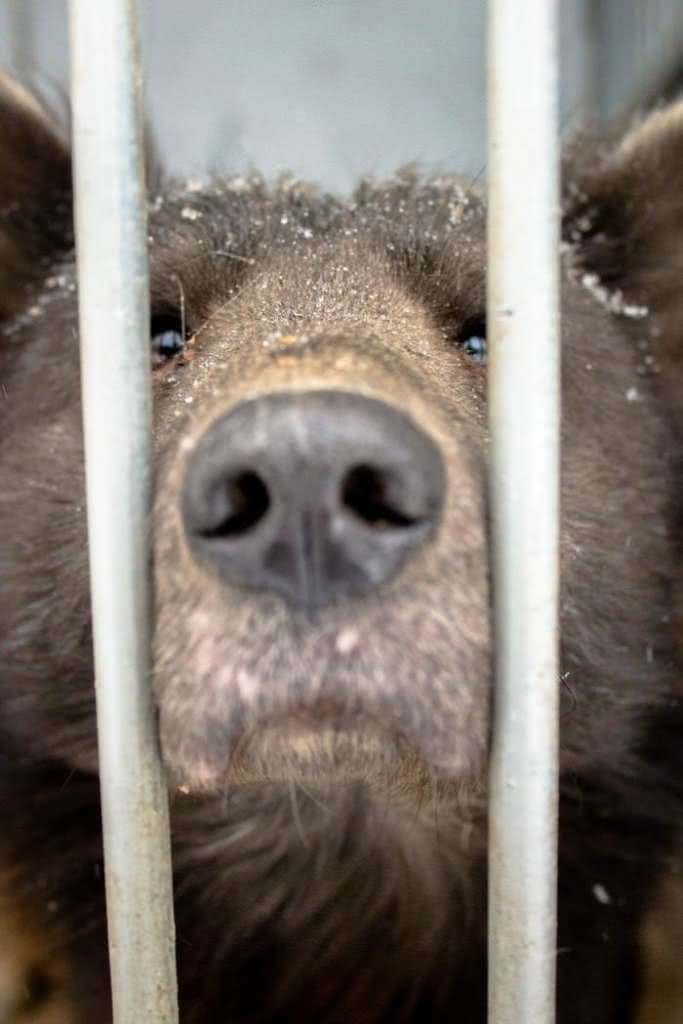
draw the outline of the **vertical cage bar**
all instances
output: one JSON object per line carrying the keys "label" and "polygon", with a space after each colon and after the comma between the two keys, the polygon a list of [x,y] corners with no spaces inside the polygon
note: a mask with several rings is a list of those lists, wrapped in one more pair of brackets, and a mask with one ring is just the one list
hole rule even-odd
{"label": "vertical cage bar", "polygon": [[488,320],[490,340],[489,400],[491,436],[491,494],[496,673],[493,743],[490,780],[489,861],[489,1019],[492,1024],[549,1024],[555,1020],[558,761],[559,400],[559,221],[557,0],[490,0],[488,34],[488,106],[489,228]]}
{"label": "vertical cage bar", "polygon": [[153,703],[149,687],[150,607],[148,528],[150,500],[151,413],[146,215],[142,135],[141,73],[136,0],[70,0],[71,62],[83,403],[99,749],[111,976],[115,1024],[172,1024],[177,1021],[173,911],[167,792],[159,755]]}

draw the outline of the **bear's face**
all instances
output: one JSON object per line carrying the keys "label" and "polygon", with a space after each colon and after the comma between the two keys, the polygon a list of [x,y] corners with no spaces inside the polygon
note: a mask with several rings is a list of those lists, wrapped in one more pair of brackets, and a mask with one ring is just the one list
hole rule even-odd
{"label": "bear's face", "polygon": [[[154,680],[164,756],[177,785],[215,793],[232,782],[365,780],[413,801],[437,778],[481,794],[485,786],[492,680],[486,469],[488,441],[485,354],[485,208],[480,195],[451,178],[422,183],[410,176],[361,188],[350,203],[336,202],[293,182],[269,190],[259,182],[234,178],[202,189],[170,187],[149,204],[156,490],[151,527],[155,592]],[[659,304],[661,277],[636,277],[628,240],[608,234],[642,224],[635,211],[620,224],[609,206],[622,179],[653,173],[637,140],[568,167],[562,304],[563,408],[562,563],[563,767],[566,772],[630,772],[646,725],[641,710],[672,699],[676,423],[661,388],[671,355],[671,298]],[[56,242],[52,211],[69,200],[62,182],[48,209],[38,180],[29,218],[4,213],[7,247],[35,249],[8,293],[1,357],[4,386],[0,515],[0,605],[3,657],[11,684],[2,714],[5,729],[38,754],[57,755],[88,771],[96,766],[79,386],[75,267],[66,220]],[[64,153],[26,104],[10,97],[19,164],[37,151],[45,168],[63,164]],[[667,124],[640,130],[651,153],[681,143],[681,117],[670,115]],[[612,278],[599,261],[609,252]]]}

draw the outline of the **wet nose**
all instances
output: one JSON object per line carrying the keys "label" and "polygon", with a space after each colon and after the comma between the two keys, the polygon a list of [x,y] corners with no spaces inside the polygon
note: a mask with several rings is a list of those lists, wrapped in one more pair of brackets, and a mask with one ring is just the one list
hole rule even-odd
{"label": "wet nose", "polygon": [[183,519],[188,542],[195,557],[213,569],[224,582],[275,592],[312,615],[330,602],[366,593],[388,581],[427,538],[437,523],[444,497],[445,479],[442,459],[436,445],[409,417],[385,402],[352,393],[318,391],[302,393],[275,393],[242,403],[212,425],[189,457],[183,492]]}

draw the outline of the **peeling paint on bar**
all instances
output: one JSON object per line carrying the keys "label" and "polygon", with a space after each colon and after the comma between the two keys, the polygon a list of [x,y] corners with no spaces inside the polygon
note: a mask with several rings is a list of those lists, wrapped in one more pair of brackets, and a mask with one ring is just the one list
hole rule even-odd
{"label": "peeling paint on bar", "polygon": [[154,708],[149,685],[150,647],[150,592],[148,576],[148,516],[151,494],[151,416],[148,284],[140,86],[141,73],[137,36],[137,4],[132,0],[70,0],[73,124],[83,397],[99,745],[110,958],[115,1024],[174,1024],[178,1020],[167,790],[159,754]]}
{"label": "peeling paint on bar", "polygon": [[491,481],[496,673],[489,826],[489,1024],[552,1024],[555,1017],[558,762],[559,416],[559,188],[557,0],[492,0],[489,9],[488,70],[489,229],[488,326],[490,350]]}

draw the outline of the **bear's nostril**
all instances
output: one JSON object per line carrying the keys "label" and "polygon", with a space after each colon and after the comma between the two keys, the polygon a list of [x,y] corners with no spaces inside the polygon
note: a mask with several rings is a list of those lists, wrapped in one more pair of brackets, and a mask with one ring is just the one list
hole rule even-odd
{"label": "bear's nostril", "polygon": [[271,502],[268,489],[263,481],[256,473],[247,471],[238,474],[226,480],[212,497],[212,525],[200,532],[205,538],[226,537],[238,537],[248,532],[260,523],[269,510]]}
{"label": "bear's nostril", "polygon": [[419,520],[414,516],[410,516],[401,505],[399,490],[388,471],[368,465],[361,464],[351,469],[343,479],[341,492],[342,504],[366,524],[376,529],[403,528],[415,525]]}

